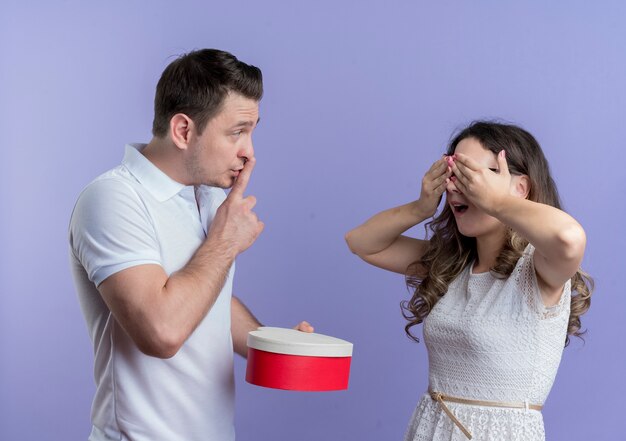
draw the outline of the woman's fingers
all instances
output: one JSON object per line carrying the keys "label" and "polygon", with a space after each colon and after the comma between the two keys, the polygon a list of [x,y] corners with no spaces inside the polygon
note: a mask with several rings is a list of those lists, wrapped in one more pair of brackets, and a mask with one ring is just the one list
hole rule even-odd
{"label": "woman's fingers", "polygon": [[460,181],[464,184],[467,184],[469,181],[469,176],[468,176],[470,171],[466,167],[459,163],[455,161],[452,165],[452,170],[454,174],[457,178],[457,182]]}
{"label": "woman's fingers", "polygon": [[435,162],[428,171],[426,175],[430,175],[433,178],[445,172],[447,165],[445,158],[441,158],[441,159]]}
{"label": "woman's fingers", "polygon": [[436,187],[435,186],[434,192],[436,195],[440,195],[444,193],[446,189],[448,181],[447,177],[445,180]]}
{"label": "woman's fingers", "polygon": [[459,164],[463,166],[467,169],[470,169],[474,171],[477,171],[484,167],[479,164],[473,159],[463,154],[459,153],[459,154],[455,155],[455,163]]}
{"label": "woman's fingers", "polygon": [[462,193],[467,194],[467,186],[462,180],[457,177],[456,178],[456,173],[455,175],[456,179],[453,179],[453,181],[457,189],[462,192]]}
{"label": "woman's fingers", "polygon": [[447,170],[447,166],[446,166],[443,171],[442,173],[430,180],[429,185],[428,183],[429,190],[434,191],[439,188],[442,184],[446,185],[445,184],[450,177],[452,173],[452,172]]}

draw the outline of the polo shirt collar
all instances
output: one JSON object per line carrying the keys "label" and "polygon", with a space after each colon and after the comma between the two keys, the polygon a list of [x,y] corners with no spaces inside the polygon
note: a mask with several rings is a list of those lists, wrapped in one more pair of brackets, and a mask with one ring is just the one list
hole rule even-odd
{"label": "polo shirt collar", "polygon": [[133,175],[152,195],[158,202],[163,202],[178,194],[186,186],[172,179],[150,161],[140,152],[146,145],[144,144],[127,144],[125,148],[125,153],[122,163]]}

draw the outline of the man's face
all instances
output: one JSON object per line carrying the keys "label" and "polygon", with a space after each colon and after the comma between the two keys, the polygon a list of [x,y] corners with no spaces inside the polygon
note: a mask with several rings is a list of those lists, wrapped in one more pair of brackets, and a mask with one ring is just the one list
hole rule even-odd
{"label": "man's face", "polygon": [[252,141],[252,133],[259,120],[259,103],[236,93],[229,93],[224,100],[221,111],[209,121],[201,135],[194,134],[189,146],[189,153],[185,161],[185,165],[189,178],[194,185],[203,184],[223,188],[229,188],[234,184],[235,180],[246,161],[255,156]]}

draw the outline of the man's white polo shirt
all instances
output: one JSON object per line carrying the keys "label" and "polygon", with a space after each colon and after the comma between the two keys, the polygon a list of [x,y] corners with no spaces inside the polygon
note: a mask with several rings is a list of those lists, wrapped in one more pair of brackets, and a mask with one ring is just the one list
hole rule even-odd
{"label": "man's white polo shirt", "polygon": [[207,315],[175,356],[165,360],[144,355],[117,322],[102,299],[97,289],[100,283],[112,274],[135,265],[160,264],[168,275],[183,267],[202,243],[217,209],[226,197],[224,191],[218,188],[185,186],[171,179],[141,154],[142,145],[127,145],[122,164],[98,177],[84,189],[77,201],[70,223],[69,233],[71,266],[82,310],[94,348],[96,392],[92,409],[93,429],[90,440],[200,441],[234,439],[234,398],[233,353],[230,324],[230,306],[234,264],[216,302]]}

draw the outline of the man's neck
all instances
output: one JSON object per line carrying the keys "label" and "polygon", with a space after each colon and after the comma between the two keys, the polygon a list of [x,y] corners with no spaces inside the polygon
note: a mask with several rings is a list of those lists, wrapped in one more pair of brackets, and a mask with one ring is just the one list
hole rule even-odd
{"label": "man's neck", "polygon": [[186,179],[185,169],[181,154],[176,147],[167,139],[163,138],[153,137],[152,139],[141,152],[145,157],[170,178],[184,185],[190,185]]}

